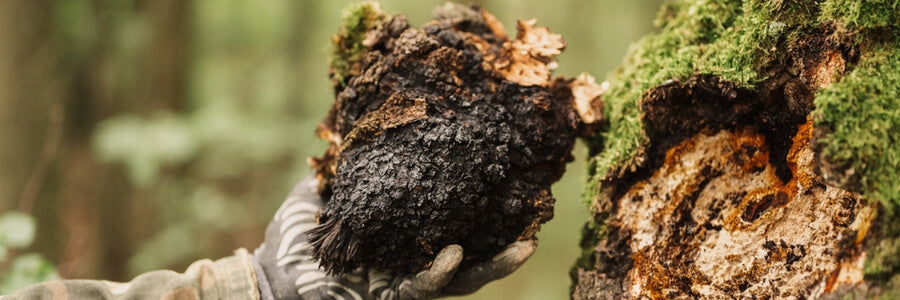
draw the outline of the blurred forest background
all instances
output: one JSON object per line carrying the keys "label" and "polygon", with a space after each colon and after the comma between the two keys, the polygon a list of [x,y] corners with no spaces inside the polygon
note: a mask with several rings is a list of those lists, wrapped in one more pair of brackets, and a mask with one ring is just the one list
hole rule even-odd
{"label": "blurred forest background", "polygon": [[[126,281],[140,273],[161,268],[183,271],[194,259],[225,257],[238,247],[253,249],[262,241],[264,228],[292,185],[310,171],[305,158],[321,154],[326,146],[312,132],[333,101],[327,74],[327,46],[340,21],[342,9],[352,1],[196,0],[62,0],[22,1],[0,0],[0,295],[29,283],[54,278],[88,278]],[[612,0],[499,1],[487,0],[474,2],[493,12],[513,33],[516,19],[538,18],[538,24],[563,35],[569,45],[561,57],[558,73],[571,77],[586,71],[601,79],[617,65],[632,42],[653,29],[652,22],[661,0],[620,1]],[[466,299],[568,299],[569,269],[578,253],[578,236],[589,212],[578,200],[583,187],[585,150],[580,145],[564,179],[555,185],[556,217],[539,232],[540,246],[530,261],[512,276],[492,284]],[[431,19],[431,10],[445,1],[381,1],[386,13],[405,13],[417,27]]]}

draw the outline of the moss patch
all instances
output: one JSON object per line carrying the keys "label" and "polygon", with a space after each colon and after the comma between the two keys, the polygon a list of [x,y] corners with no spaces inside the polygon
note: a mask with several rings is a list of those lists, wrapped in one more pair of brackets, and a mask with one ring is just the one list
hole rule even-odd
{"label": "moss patch", "polygon": [[380,5],[376,2],[367,1],[351,5],[344,10],[341,26],[337,35],[333,37],[332,44],[332,52],[329,58],[330,75],[332,80],[340,82],[342,86],[346,84],[345,79],[350,76],[360,68],[357,65],[368,48],[363,42],[366,38],[366,34],[369,30],[382,25],[389,17],[381,10]]}
{"label": "moss patch", "polygon": [[[585,195],[585,201],[590,204],[600,188],[600,182],[611,171],[618,173],[636,168],[639,164],[637,152],[649,142],[644,132],[638,104],[643,92],[670,80],[685,80],[696,73],[711,73],[742,84],[754,83],[760,80],[755,70],[752,57],[762,57],[754,53],[766,47],[757,47],[763,37],[770,36],[765,32],[744,32],[756,27],[743,25],[749,18],[742,13],[742,3],[738,1],[706,0],[696,1],[680,0],[669,2],[662,7],[655,23],[660,30],[658,34],[648,36],[631,46],[622,66],[609,75],[610,90],[604,97],[604,114],[609,120],[608,126],[593,143],[588,143],[596,155],[591,158],[589,164],[589,181]],[[743,38],[740,43],[735,42],[737,38]]]}
{"label": "moss patch", "polygon": [[[864,37],[867,32],[898,27],[897,9],[899,1],[837,1],[756,0],[748,1],[705,0],[676,0],[663,5],[656,21],[659,33],[645,37],[631,47],[620,68],[608,75],[610,88],[604,97],[604,114],[608,119],[608,125],[588,144],[591,149],[588,171],[589,179],[583,199],[588,205],[602,193],[604,179],[617,177],[640,166],[644,158],[639,154],[649,143],[645,130],[649,125],[641,114],[639,103],[645,91],[668,81],[684,81],[694,75],[713,75],[742,87],[754,89],[771,74],[771,68],[787,56],[790,44],[826,22]],[[826,117],[818,124],[843,122],[827,139],[829,152],[836,158],[856,164],[866,180],[866,195],[882,200],[898,198],[897,149],[897,127],[897,114],[888,108],[896,108],[897,78],[886,78],[873,82],[865,82],[865,76],[877,76],[897,67],[898,59],[885,53],[873,53],[868,64],[878,69],[861,67],[866,70],[856,71],[817,98],[818,112]],[[854,94],[858,96],[878,90],[883,97],[853,107],[839,100]],[[859,124],[840,119],[846,109],[851,109],[850,114]],[[865,118],[875,118],[870,127]],[[856,140],[848,144],[841,144],[851,139]]]}
{"label": "moss patch", "polygon": [[821,6],[822,13],[819,17],[819,21],[823,21],[835,20],[843,24],[850,29],[872,29],[884,27],[896,27],[900,26],[900,15],[896,12],[900,11],[900,1],[896,0],[831,0],[829,1],[824,1]]}
{"label": "moss patch", "polygon": [[824,128],[828,134],[818,141],[825,145],[823,152],[829,161],[850,173],[858,177],[857,182],[864,194],[883,203],[887,209],[894,209],[900,202],[900,71],[900,40],[892,39],[885,43],[878,42],[871,45],[862,54],[858,65],[838,82],[819,92],[815,98],[817,126]]}

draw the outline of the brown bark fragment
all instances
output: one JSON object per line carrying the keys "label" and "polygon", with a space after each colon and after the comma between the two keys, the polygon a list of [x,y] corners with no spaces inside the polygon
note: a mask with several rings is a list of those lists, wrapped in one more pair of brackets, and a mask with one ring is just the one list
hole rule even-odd
{"label": "brown bark fragment", "polygon": [[608,88],[608,83],[597,84],[594,77],[586,73],[582,73],[569,84],[569,90],[571,90],[574,107],[585,124],[591,124],[599,122],[603,120],[602,110],[603,106],[602,96]]}
{"label": "brown bark fragment", "polygon": [[517,27],[518,34],[516,40],[504,42],[499,58],[493,62],[493,67],[506,79],[520,84],[524,86],[548,86],[552,70],[556,69],[558,65],[554,58],[565,48],[566,44],[560,35],[550,33],[548,29],[543,27],[534,27],[536,23],[535,19],[524,21],[519,21]]}

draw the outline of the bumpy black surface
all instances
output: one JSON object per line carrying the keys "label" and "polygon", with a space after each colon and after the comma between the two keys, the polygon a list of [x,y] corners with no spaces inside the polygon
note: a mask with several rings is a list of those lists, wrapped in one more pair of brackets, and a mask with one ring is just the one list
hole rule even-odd
{"label": "bumpy black surface", "polygon": [[[506,245],[518,239],[541,213],[534,205],[540,194],[549,195],[550,185],[560,177],[573,145],[577,118],[567,99],[556,99],[547,87],[524,87],[501,79],[482,66],[483,53],[451,27],[472,32],[499,47],[501,42],[477,21],[439,20],[420,30],[409,28],[402,17],[395,17],[384,29],[384,35],[364,60],[361,75],[350,79],[346,87],[337,86],[337,101],[324,125],[345,138],[345,144],[336,159],[337,171],[322,193],[329,197],[320,219],[321,225],[310,233],[316,256],[328,271],[345,272],[364,264],[382,269],[416,271],[425,268],[439,250],[450,244],[460,244],[465,250],[468,263],[489,259]],[[366,115],[384,113],[386,98],[403,99],[410,107],[415,99],[424,99],[427,117],[417,118],[405,124],[380,130],[354,130],[354,126],[363,126]],[[548,221],[547,212],[543,212],[540,222]]]}

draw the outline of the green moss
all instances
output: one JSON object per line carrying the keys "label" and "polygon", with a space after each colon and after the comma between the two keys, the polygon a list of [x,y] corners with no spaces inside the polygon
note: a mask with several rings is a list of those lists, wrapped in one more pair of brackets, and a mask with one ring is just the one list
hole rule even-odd
{"label": "green moss", "polygon": [[841,23],[846,27],[852,29],[875,29],[885,27],[900,27],[900,0],[830,0],[823,2],[821,6],[822,12],[818,19],[821,21],[836,20]]}
{"label": "green moss", "polygon": [[329,65],[332,73],[331,78],[345,86],[345,78],[351,75],[354,69],[354,65],[358,63],[368,49],[363,43],[369,30],[375,29],[382,25],[389,17],[380,10],[380,5],[376,2],[369,1],[350,5],[343,13],[342,22],[338,35],[334,37],[332,45],[332,53],[329,58]]}
{"label": "green moss", "polygon": [[825,145],[824,154],[834,163],[852,168],[859,177],[859,182],[866,197],[880,200],[890,210],[900,204],[900,70],[900,40],[891,38],[891,42],[879,43],[865,47],[855,68],[838,81],[817,94],[815,98],[817,125],[827,129],[829,133],[818,141]]}
{"label": "green moss", "polygon": [[813,25],[806,20],[819,11],[814,2],[782,1],[675,0],[663,6],[656,21],[659,33],[645,37],[631,47],[621,67],[608,76],[610,89],[604,97],[604,112],[610,124],[591,145],[594,155],[589,162],[589,180],[583,201],[589,204],[602,188],[600,181],[611,171],[621,172],[631,170],[638,166],[636,155],[648,142],[641,117],[639,103],[642,94],[650,88],[671,80],[685,81],[695,74],[713,74],[739,85],[751,86],[765,80],[762,70],[778,57],[777,52],[784,51],[784,42],[790,32],[801,30]]}
{"label": "green moss", "polygon": [[[711,74],[740,85],[752,87],[766,79],[766,68],[786,56],[787,45],[824,22],[838,21],[838,27],[859,30],[898,27],[900,0],[850,1],[749,0],[745,1],[710,0],[675,0],[663,5],[656,22],[660,33],[645,37],[632,46],[621,67],[607,77],[611,87],[604,98],[604,112],[609,121],[608,125],[590,145],[593,156],[589,161],[589,181],[583,199],[588,205],[603,188],[601,180],[608,175],[617,176],[638,166],[637,155],[649,143],[643,128],[651,125],[641,119],[640,98],[646,90],[670,80],[686,80],[695,74]],[[872,61],[817,97],[818,112],[826,117],[819,124],[828,123],[836,129],[825,141],[829,143],[827,151],[836,158],[854,165],[862,174],[867,195],[880,199],[899,199],[900,175],[897,170],[899,148],[896,143],[885,143],[898,140],[897,114],[889,109],[896,109],[896,90],[899,85],[893,75],[873,81],[864,77],[879,77],[898,65],[898,59],[883,51],[863,60]],[[878,99],[863,101],[861,97],[872,92],[880,93]],[[844,97],[855,97],[852,102],[843,101]]]}

